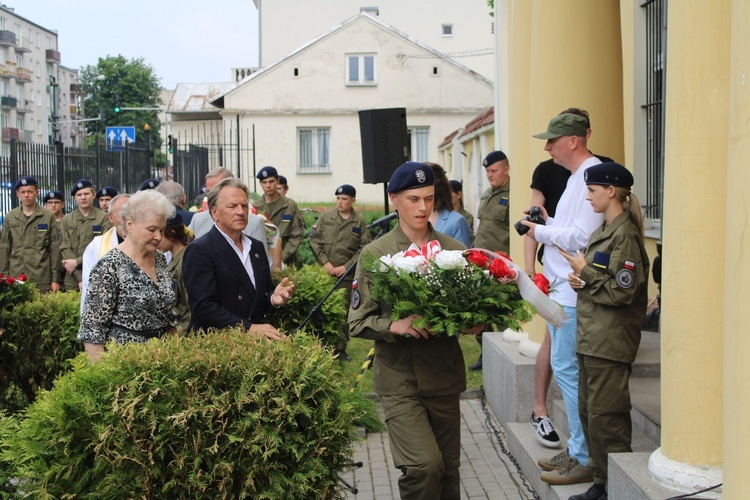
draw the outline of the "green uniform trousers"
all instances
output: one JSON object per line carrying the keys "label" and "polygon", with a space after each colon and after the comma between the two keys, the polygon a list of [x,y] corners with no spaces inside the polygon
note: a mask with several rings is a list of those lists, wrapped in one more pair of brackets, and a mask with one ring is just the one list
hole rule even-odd
{"label": "green uniform trousers", "polygon": [[394,465],[401,470],[402,474],[398,482],[401,499],[460,499],[460,406],[458,394],[445,396],[425,397],[411,394],[380,397],[385,416]]}
{"label": "green uniform trousers", "polygon": [[608,453],[616,453],[631,452],[632,425],[630,413],[631,405],[629,390],[629,380],[632,370],[631,364],[581,354],[577,354],[579,370],[579,381],[578,400],[579,414],[588,450],[595,483],[607,485]]}

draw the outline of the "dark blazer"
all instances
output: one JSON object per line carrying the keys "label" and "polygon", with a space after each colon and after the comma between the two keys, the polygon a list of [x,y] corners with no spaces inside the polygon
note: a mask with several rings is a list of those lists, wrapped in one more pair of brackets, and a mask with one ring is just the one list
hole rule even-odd
{"label": "dark blazer", "polygon": [[277,309],[270,303],[275,286],[272,281],[268,261],[263,243],[252,237],[251,258],[256,286],[254,287],[245,269],[242,265],[234,250],[215,226],[205,235],[197,239],[185,248],[183,260],[183,278],[188,292],[191,314],[190,329],[219,328],[242,325],[247,329],[254,323],[265,323],[265,313]]}

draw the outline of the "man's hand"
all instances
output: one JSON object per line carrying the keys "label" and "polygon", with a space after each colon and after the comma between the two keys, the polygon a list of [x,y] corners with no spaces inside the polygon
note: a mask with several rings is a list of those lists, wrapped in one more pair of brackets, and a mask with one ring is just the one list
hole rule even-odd
{"label": "man's hand", "polygon": [[404,336],[409,335],[418,338],[424,338],[426,339],[435,334],[426,328],[417,328],[412,325],[413,321],[421,316],[414,314],[400,320],[392,322],[390,326],[390,330],[392,334]]}
{"label": "man's hand", "polygon": [[287,303],[293,296],[296,290],[296,285],[288,278],[284,278],[280,284],[276,286],[275,290],[271,298],[271,301],[274,306],[279,307]]}
{"label": "man's hand", "polygon": [[63,265],[68,274],[73,274],[73,273],[77,268],[77,264],[75,259],[65,259],[61,261]]}
{"label": "man's hand", "polygon": [[523,225],[529,227],[529,231],[527,232],[525,236],[530,238],[536,241],[535,234],[535,229],[538,224],[529,221],[524,219],[523,219],[518,222]]}
{"label": "man's hand", "polygon": [[344,266],[333,267],[333,276],[338,277],[340,277],[346,273],[346,269],[348,269]]}
{"label": "man's hand", "polygon": [[59,283],[56,283],[54,282],[50,284],[50,291],[53,292],[58,292],[60,289],[61,288]]}
{"label": "man's hand", "polygon": [[276,328],[269,324],[253,324],[248,330],[249,334],[263,337],[267,338],[271,340],[282,340],[287,338],[286,336],[279,332]]}

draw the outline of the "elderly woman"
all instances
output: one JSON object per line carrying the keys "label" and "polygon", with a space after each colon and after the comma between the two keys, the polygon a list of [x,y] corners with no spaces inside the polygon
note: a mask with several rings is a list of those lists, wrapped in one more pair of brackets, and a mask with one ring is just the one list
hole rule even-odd
{"label": "elderly woman", "polygon": [[173,307],[175,296],[164,255],[157,250],[162,240],[167,218],[174,215],[175,209],[165,196],[151,189],[134,194],[121,209],[121,222],[124,226],[125,240],[102,257],[92,270],[77,339],[83,342],[92,363],[100,360],[106,343],[113,340],[119,344],[130,342],[144,343],[151,338],[160,337],[174,327]]}
{"label": "elderly woman", "polygon": [[185,225],[182,217],[178,212],[173,217],[167,220],[164,235],[159,248],[163,252],[171,252],[172,258],[168,265],[168,268],[176,295],[176,300],[173,308],[177,323],[177,333],[184,336],[187,332],[191,317],[187,290],[182,277],[182,266],[184,251],[188,244],[194,240],[194,234]]}

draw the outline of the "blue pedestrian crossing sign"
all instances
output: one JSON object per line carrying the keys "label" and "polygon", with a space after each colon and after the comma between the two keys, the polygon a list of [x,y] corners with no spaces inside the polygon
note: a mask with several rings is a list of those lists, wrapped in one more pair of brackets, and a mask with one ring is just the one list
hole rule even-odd
{"label": "blue pedestrian crossing sign", "polygon": [[122,127],[106,127],[106,132],[105,132],[107,151],[113,151],[124,150],[127,144],[135,143],[135,126],[124,126]]}

